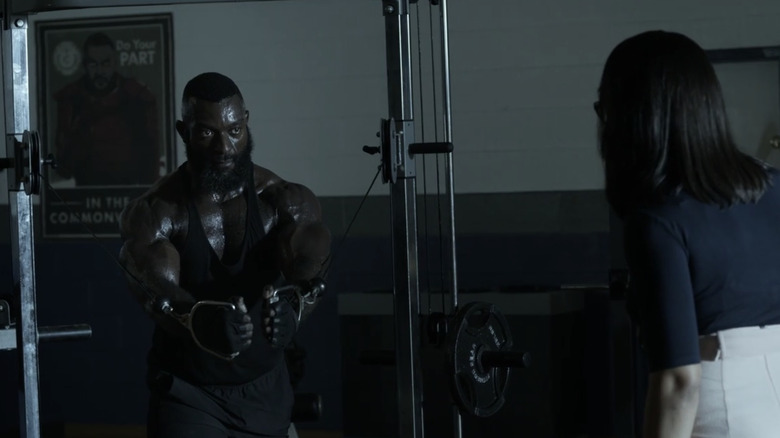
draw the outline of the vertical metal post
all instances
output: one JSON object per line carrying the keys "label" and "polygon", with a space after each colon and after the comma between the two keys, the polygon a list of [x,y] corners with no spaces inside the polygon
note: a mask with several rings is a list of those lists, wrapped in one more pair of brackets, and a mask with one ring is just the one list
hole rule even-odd
{"label": "vertical metal post", "polygon": [[[443,103],[444,142],[452,143],[452,121],[450,75],[448,23],[447,0],[440,0],[441,39]],[[446,189],[449,200],[449,221],[447,225],[449,238],[451,270],[450,275],[450,288],[452,295],[452,301],[453,311],[457,311],[458,305],[457,262],[456,258],[454,182],[453,152],[446,154],[445,172],[447,180]]]}
{"label": "vertical metal post", "polygon": [[421,367],[419,351],[420,347],[419,289],[418,291],[416,216],[415,204],[416,188],[414,179],[403,179],[391,185],[391,205],[393,222],[394,296],[394,307],[397,385],[399,406],[399,437],[422,438],[423,432]]}
{"label": "vertical metal post", "polygon": [[399,169],[392,169],[397,175],[397,180],[390,184],[394,270],[394,309],[396,365],[399,418],[399,436],[405,438],[423,438],[422,393],[420,355],[420,322],[417,247],[416,188],[412,157],[408,157],[408,145],[414,141],[412,102],[411,61],[409,11],[409,0],[383,0],[383,12],[385,17],[388,84],[388,101],[391,120],[395,121],[400,144],[396,148],[398,154],[407,155],[399,161],[405,164]]}
{"label": "vertical metal post", "polygon": [[386,28],[386,42],[388,85],[388,100],[390,116],[397,120],[412,120],[413,116],[412,101],[412,83],[409,12],[409,0],[383,0],[383,6]]}
{"label": "vertical metal post", "polygon": [[31,438],[40,438],[39,407],[38,331],[37,326],[36,292],[34,260],[32,205],[31,197],[22,190],[10,193],[11,213],[15,220],[12,224],[13,253],[18,254],[19,268],[15,273],[15,282],[19,285],[20,297],[20,319],[17,325],[17,346],[21,360],[21,365],[23,372],[22,385],[20,389],[20,402],[24,409],[20,410],[21,418],[20,425],[24,425],[24,437]]}
{"label": "vertical metal post", "polygon": [[[449,273],[449,288],[451,292],[452,313],[456,312],[459,306],[458,293],[456,246],[455,223],[454,169],[453,162],[453,153],[449,152],[445,159],[446,191],[448,195],[449,215],[447,226],[447,234],[449,238],[449,254],[451,269]],[[452,143],[451,81],[450,76],[448,16],[447,0],[440,0],[440,15],[442,70],[442,86],[444,137],[444,142]],[[453,416],[453,430],[455,438],[462,438],[462,419],[458,406],[453,404],[452,408]]]}
{"label": "vertical metal post", "polygon": [[[32,197],[25,192],[24,169],[19,165],[8,171],[12,253],[14,282],[18,289],[20,305],[19,320],[17,324],[17,342],[22,370],[22,379],[20,390],[21,418],[20,427],[25,438],[40,438],[39,405],[38,335],[37,321]],[[16,146],[25,130],[29,129],[29,80],[27,53],[27,32],[28,24],[26,16],[10,16],[9,2],[5,2],[2,37],[2,49],[6,145],[7,157],[14,157],[19,164],[23,158],[18,156],[21,152]]]}

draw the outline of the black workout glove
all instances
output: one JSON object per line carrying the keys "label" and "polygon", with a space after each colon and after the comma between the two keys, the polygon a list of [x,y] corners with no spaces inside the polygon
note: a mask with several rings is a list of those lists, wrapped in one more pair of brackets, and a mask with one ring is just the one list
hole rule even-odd
{"label": "black workout glove", "polygon": [[265,299],[262,312],[263,320],[263,333],[271,345],[275,348],[285,348],[291,343],[298,328],[298,313],[286,297],[281,297],[275,302],[271,303],[269,299]]}
{"label": "black workout glove", "polygon": [[231,302],[236,306],[235,311],[223,306],[206,305],[199,307],[191,317],[192,330],[199,343],[206,348],[222,355],[227,356],[246,350],[252,343],[253,325],[242,297],[232,297]]}

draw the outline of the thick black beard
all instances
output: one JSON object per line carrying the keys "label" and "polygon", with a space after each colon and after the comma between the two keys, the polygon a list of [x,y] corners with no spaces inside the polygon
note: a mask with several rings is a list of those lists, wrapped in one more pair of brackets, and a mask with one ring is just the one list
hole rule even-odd
{"label": "thick black beard", "polygon": [[253,140],[250,132],[248,131],[247,146],[238,156],[234,168],[230,171],[226,173],[214,167],[210,161],[204,156],[205,152],[193,151],[189,144],[186,144],[186,152],[187,158],[194,170],[199,175],[198,184],[200,188],[208,192],[221,194],[225,194],[239,189],[248,182],[253,171],[253,164],[251,158],[251,153],[253,149]]}

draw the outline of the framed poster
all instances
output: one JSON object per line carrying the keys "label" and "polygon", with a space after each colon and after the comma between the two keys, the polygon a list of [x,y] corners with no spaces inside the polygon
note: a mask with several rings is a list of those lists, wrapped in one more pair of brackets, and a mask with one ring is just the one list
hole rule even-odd
{"label": "framed poster", "polygon": [[42,193],[42,233],[44,238],[77,238],[89,236],[114,237],[119,236],[119,215],[129,201],[145,192],[159,177],[170,172],[175,164],[174,111],[173,100],[172,14],[134,16],[36,22],[38,93],[38,125],[43,155],[53,154],[57,168],[47,168]]}

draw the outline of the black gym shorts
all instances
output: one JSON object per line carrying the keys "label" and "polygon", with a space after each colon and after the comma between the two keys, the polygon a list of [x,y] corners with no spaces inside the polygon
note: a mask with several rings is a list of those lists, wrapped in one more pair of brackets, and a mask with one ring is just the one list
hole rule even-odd
{"label": "black gym shorts", "polygon": [[147,429],[149,438],[258,438],[287,438],[294,398],[285,361],[280,361],[279,365],[258,379],[242,385],[208,386],[197,386],[165,372],[157,373],[157,384],[151,386],[151,394]]}

